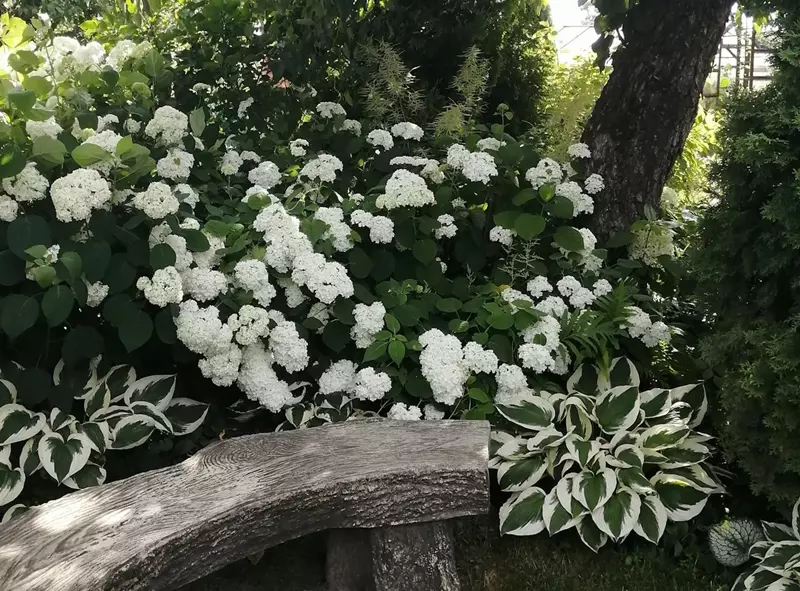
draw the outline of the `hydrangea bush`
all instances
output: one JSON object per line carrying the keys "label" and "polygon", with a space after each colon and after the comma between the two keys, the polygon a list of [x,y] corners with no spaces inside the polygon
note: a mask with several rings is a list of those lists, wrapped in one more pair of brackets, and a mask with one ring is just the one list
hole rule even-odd
{"label": "hydrangea bush", "polygon": [[[0,273],[3,343],[27,364],[40,362],[35,349],[52,334],[68,367],[102,354],[112,362],[128,357],[189,359],[215,387],[237,389],[251,405],[286,417],[280,428],[303,428],[378,412],[396,419],[495,418],[496,404],[511,408],[558,390],[572,369],[589,360],[607,374],[613,355],[634,339],[651,348],[669,347],[671,328],[635,304],[649,302],[604,264],[605,253],[580,218],[593,212],[593,196],[605,189],[602,178],[585,169],[590,155],[585,144],[570,147],[571,164],[540,158],[530,143],[505,133],[511,114],[501,107],[496,125],[462,128],[456,138],[432,134],[416,124],[351,120],[340,103],[312,102],[298,120],[298,132],[287,137],[276,132],[268,113],[253,113],[253,104],[242,96],[235,123],[216,121],[219,105],[205,100],[207,86],[199,84],[191,111],[174,102],[170,87],[176,75],[153,47],[124,40],[110,47],[52,36],[44,23],[8,20],[9,77],[4,81],[6,114],[0,172]],[[569,440],[601,445],[598,432],[586,429]],[[241,132],[221,138],[221,125]]]}

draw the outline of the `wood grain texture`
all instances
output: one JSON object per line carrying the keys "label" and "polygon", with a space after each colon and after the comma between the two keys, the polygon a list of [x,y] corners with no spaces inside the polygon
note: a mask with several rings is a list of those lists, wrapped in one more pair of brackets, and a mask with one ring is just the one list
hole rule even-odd
{"label": "wood grain texture", "polygon": [[210,446],[179,465],[77,492],[33,509],[0,528],[0,589],[19,591],[88,591],[167,590],[197,579],[229,563],[281,542],[325,529],[383,527],[481,514],[488,512],[488,423],[475,421],[400,422],[379,420],[349,422],[309,430],[241,437]]}

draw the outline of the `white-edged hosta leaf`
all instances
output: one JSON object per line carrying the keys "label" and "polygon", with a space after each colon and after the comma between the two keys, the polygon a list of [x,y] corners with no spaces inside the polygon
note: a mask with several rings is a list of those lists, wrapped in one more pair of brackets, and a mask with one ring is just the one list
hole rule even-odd
{"label": "white-edged hosta leaf", "polygon": [[631,467],[638,468],[642,468],[644,464],[644,454],[642,450],[633,444],[624,444],[614,448],[613,459],[609,459],[609,465],[621,468],[627,468]]}
{"label": "white-edged hosta leaf", "polygon": [[585,469],[591,470],[596,472],[600,470],[608,467],[608,459],[611,457],[606,450],[601,448],[589,461],[586,466]]}
{"label": "white-edged hosta leaf", "polygon": [[555,490],[560,503],[566,509],[570,510],[573,505],[574,499],[572,491],[574,480],[578,475],[574,473],[570,473],[559,480],[553,490]]}
{"label": "white-edged hosta leaf", "polygon": [[592,519],[600,530],[609,536],[612,540],[616,541],[624,538],[631,532],[639,517],[641,502],[639,495],[626,487],[619,487],[611,496],[606,503],[592,511]]}
{"label": "white-edged hosta leaf", "polygon": [[645,475],[641,468],[634,467],[622,468],[617,470],[617,478],[620,484],[631,489],[640,495],[652,494],[654,490],[652,485]]}
{"label": "white-edged hosta leaf", "polygon": [[6,505],[14,501],[23,490],[25,482],[25,475],[21,468],[10,468],[4,464],[0,464],[0,506]]}
{"label": "white-edged hosta leaf", "polygon": [[738,576],[732,587],[730,591],[747,591],[745,584],[745,582],[750,575],[758,568],[754,567],[747,570]]}
{"label": "white-edged hosta leaf", "polygon": [[7,509],[4,513],[0,524],[4,524],[13,519],[24,514],[29,508],[25,505],[20,503],[13,505]]}
{"label": "white-edged hosta leaf", "polygon": [[490,457],[494,457],[508,459],[512,460],[519,459],[528,455],[527,443],[525,438],[516,436],[503,432],[493,431],[490,440]]}
{"label": "white-edged hosta leaf", "polygon": [[111,392],[105,383],[99,383],[92,391],[88,392],[84,398],[84,407],[86,416],[91,416],[98,411],[109,406],[111,402]]}
{"label": "white-edged hosta leaf", "polygon": [[512,405],[499,405],[496,407],[500,414],[510,421],[524,428],[538,431],[550,427],[553,423],[555,415],[555,410],[551,403],[545,399],[540,397],[534,397],[522,401],[518,404]]}
{"label": "white-edged hosta leaf", "polygon": [[9,469],[12,468],[11,455],[11,446],[0,447],[0,464],[7,466]]}
{"label": "white-edged hosta leaf", "polygon": [[643,449],[644,457],[644,463],[647,465],[659,465],[668,461],[666,457],[662,454],[654,450],[648,449]]}
{"label": "white-edged hosta leaf", "polygon": [[536,486],[519,493],[515,493],[504,503],[499,512],[501,535],[528,536],[538,534],[546,528],[543,518],[543,507],[545,496],[544,491]]}
{"label": "white-edged hosta leaf", "polygon": [[658,451],[667,448],[679,445],[689,434],[690,430],[688,426],[679,424],[664,424],[652,426],[646,429],[640,434],[640,446],[646,449]]}
{"label": "white-edged hosta leaf", "polygon": [[792,512],[791,525],[794,535],[796,539],[800,539],[800,498],[794,505]]}
{"label": "white-edged hosta leaf", "polygon": [[565,434],[552,427],[549,427],[538,432],[534,437],[528,439],[527,446],[528,450],[533,451],[539,451],[549,447],[556,447],[565,441],[569,437],[570,433],[569,431]]}
{"label": "white-edged hosta leaf", "polygon": [[783,524],[762,521],[761,523],[764,534],[766,538],[769,542],[777,542],[797,540],[798,539],[791,527]]}
{"label": "white-edged hosta leaf", "polygon": [[683,386],[670,390],[671,397],[673,401],[681,401],[688,404],[692,411],[689,426],[693,428],[699,426],[702,422],[706,414],[708,407],[708,401],[704,385],[702,383]]}
{"label": "white-edged hosta leaf", "polygon": [[670,520],[677,522],[688,521],[700,514],[708,500],[708,493],[697,489],[691,481],[671,473],[659,472],[651,478],[651,482],[666,510]]}
{"label": "white-edged hosta leaf", "polygon": [[77,419],[73,416],[64,412],[57,408],[53,408],[47,422],[51,431],[55,432],[59,432],[70,427]]}
{"label": "white-edged hosta leaf", "polygon": [[599,391],[598,387],[602,382],[603,388],[607,387],[607,381],[601,378],[601,373],[596,366],[589,364],[581,364],[567,380],[567,392],[571,394],[578,392],[585,394],[592,395]]}
{"label": "white-edged hosta leaf", "polygon": [[151,403],[147,402],[133,402],[130,407],[136,415],[144,415],[150,417],[153,421],[157,429],[163,432],[172,433],[172,426],[166,416]]}
{"label": "white-edged hosta leaf", "polygon": [[75,387],[79,391],[74,399],[82,399],[85,394],[96,386],[99,382],[96,370],[100,357],[90,360],[84,360],[76,366],[66,368],[63,359],[59,360],[54,369],[53,374],[53,382],[55,386],[61,385],[62,381]]}
{"label": "white-edged hosta leaf", "polygon": [[642,497],[639,515],[633,529],[639,536],[657,545],[665,530],[668,518],[666,509],[660,499],[654,495]]}
{"label": "white-edged hosta leaf", "polygon": [[[637,429],[639,421],[638,419],[635,424],[631,428],[631,430],[622,430],[613,435],[611,440],[606,447],[613,450],[621,446],[630,445],[637,445],[638,441],[638,436],[633,430]],[[640,409],[639,417],[642,418],[642,413]]]}
{"label": "white-edged hosta leaf", "polygon": [[594,552],[597,553],[600,548],[605,545],[608,539],[607,535],[598,528],[590,516],[586,516],[575,526],[583,543]]}
{"label": "white-edged hosta leaf", "polygon": [[611,434],[627,429],[639,419],[639,395],[638,388],[631,386],[620,386],[609,389],[598,396],[594,412],[598,423],[604,432]]}
{"label": "white-edged hosta leaf", "polygon": [[662,469],[667,469],[684,467],[702,463],[711,456],[711,452],[709,448],[703,444],[684,441],[677,446],[660,450],[660,452],[667,460],[661,463]]}
{"label": "white-edged hosta leaf", "polygon": [[[759,561],[763,560],[765,556],[767,551],[772,547],[773,543],[768,541],[760,541],[762,542],[757,542],[752,545],[749,550],[749,554],[750,558],[755,559]],[[790,539],[794,539],[793,537]]]}
{"label": "white-edged hosta leaf", "polygon": [[134,414],[120,419],[114,427],[111,435],[112,443],[110,448],[118,450],[136,447],[146,442],[156,428],[155,422],[151,417],[144,415],[136,415]]}
{"label": "white-edged hosta leaf", "polygon": [[610,367],[609,375],[610,387],[632,386],[638,388],[640,384],[640,377],[634,363],[627,358],[623,357],[619,357],[612,360]]}
{"label": "white-edged hosta leaf", "polygon": [[580,406],[574,405],[567,405],[565,409],[567,429],[572,432],[578,437],[582,439],[591,439],[593,428],[593,424],[589,413]]}
{"label": "white-edged hosta leaf", "polygon": [[688,481],[696,488],[708,494],[720,493],[724,493],[725,489],[714,479],[702,465],[692,465],[690,466],[670,469],[669,472]]}
{"label": "white-edged hosta leaf", "polygon": [[764,568],[759,567],[750,575],[745,579],[745,589],[752,591],[765,591],[774,583],[781,580],[783,578],[780,573],[776,573]]}
{"label": "white-edged hosta leaf", "polygon": [[25,442],[20,453],[20,466],[25,474],[28,476],[36,472],[41,466],[41,462],[38,453],[38,447],[43,434],[40,433]]}
{"label": "white-edged hosta leaf", "polygon": [[795,541],[780,542],[773,545],[766,552],[763,559],[759,565],[760,568],[767,569],[779,574],[783,573],[787,568],[788,564],[800,555],[800,540],[793,540]]}
{"label": "white-edged hosta leaf", "polygon": [[172,400],[164,414],[171,424],[175,435],[186,435],[193,432],[202,425],[208,411],[209,405],[186,398],[177,398]]}
{"label": "white-edged hosta leaf", "polygon": [[17,398],[17,388],[13,383],[7,380],[0,378],[0,406],[2,405],[15,403]]}
{"label": "white-edged hosta leaf", "polygon": [[570,458],[571,458],[583,469],[589,462],[600,450],[600,443],[596,440],[585,441],[574,436],[567,437],[565,446]]}
{"label": "white-edged hosta leaf", "polygon": [[92,450],[92,443],[86,435],[79,433],[74,433],[65,438],[56,433],[48,433],[43,436],[38,447],[38,454],[43,469],[60,484],[86,465]]}
{"label": "white-edged hosta leaf", "polygon": [[644,412],[647,419],[665,415],[668,413],[672,405],[672,401],[669,390],[658,388],[640,392],[641,404],[641,408]]}
{"label": "white-edged hosta leaf", "polygon": [[105,422],[100,422],[88,421],[76,425],[76,432],[85,434],[90,440],[93,449],[99,453],[104,453],[106,449],[111,443],[111,430],[109,424]]}
{"label": "white-edged hosta leaf", "polygon": [[553,407],[555,411],[555,415],[554,420],[561,422],[564,417],[564,402],[568,396],[561,393],[552,393],[545,391],[540,391],[539,395],[547,400]]}
{"label": "white-edged hosta leaf", "polygon": [[65,485],[73,489],[81,489],[99,485],[104,483],[106,478],[106,470],[102,467],[89,461],[81,470],[64,480]]}
{"label": "white-edged hosta leaf", "polygon": [[780,579],[775,581],[768,586],[764,591],[800,591],[800,582],[795,580],[784,577]]}
{"label": "white-edged hosta leaf", "polygon": [[159,410],[164,411],[169,405],[174,393],[176,382],[176,375],[155,375],[153,376],[148,376],[139,379],[130,386],[124,394],[124,402],[129,405],[133,402],[138,401],[150,402]]}
{"label": "white-edged hosta leaf", "polygon": [[579,519],[573,517],[570,510],[564,508],[559,500],[556,488],[554,488],[546,495],[542,510],[543,517],[548,533],[552,536],[563,531],[567,530],[576,525]]}
{"label": "white-edged hosta leaf", "polygon": [[598,472],[594,472],[586,470],[578,474],[573,483],[573,496],[579,503],[590,511],[602,506],[611,496],[614,492],[617,486],[616,476],[613,470],[609,469],[603,469]]}
{"label": "white-edged hosta leaf", "polygon": [[521,460],[504,462],[500,463],[497,469],[497,477],[500,488],[507,492],[520,492],[536,484],[544,475],[547,468],[546,456],[538,455]]}
{"label": "white-edged hosta leaf", "polygon": [[31,412],[23,406],[18,404],[6,404],[0,408],[0,445],[8,445],[29,439],[38,433],[43,429],[44,425],[42,416]]}
{"label": "white-edged hosta leaf", "polygon": [[110,406],[99,410],[90,416],[90,420],[96,422],[103,422],[101,421],[112,422],[117,421],[132,414],[132,412],[127,406],[115,405]]}
{"label": "white-edged hosta leaf", "polygon": [[123,400],[125,392],[136,382],[136,373],[134,367],[127,365],[118,365],[111,368],[104,377],[103,381],[109,390],[112,404]]}

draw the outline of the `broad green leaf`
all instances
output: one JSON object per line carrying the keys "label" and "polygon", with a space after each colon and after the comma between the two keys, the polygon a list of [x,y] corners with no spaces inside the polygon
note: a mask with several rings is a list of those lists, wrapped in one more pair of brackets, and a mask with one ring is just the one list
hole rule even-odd
{"label": "broad green leaf", "polygon": [[687,403],[692,409],[692,414],[688,425],[693,428],[698,427],[702,422],[706,414],[708,407],[708,401],[704,385],[702,384],[694,384],[675,388],[670,391],[671,397],[673,401],[679,401]]}
{"label": "broad green leaf", "polygon": [[673,447],[660,450],[661,455],[666,459],[659,465],[663,469],[679,468],[701,463],[711,456],[711,452],[709,448],[703,444],[691,442],[685,440],[680,445]]}
{"label": "broad green leaf", "polygon": [[598,423],[604,432],[611,434],[627,429],[633,425],[639,417],[639,395],[638,388],[630,386],[618,386],[603,392],[597,399],[595,413]]}
{"label": "broad green leaf", "polygon": [[59,483],[61,483],[84,467],[87,463],[92,450],[92,444],[86,435],[78,433],[72,433],[66,439],[57,433],[48,433],[42,437],[38,449],[39,458],[43,469]]}
{"label": "broad green leaf", "polygon": [[641,503],[640,496],[628,488],[620,487],[603,505],[592,512],[592,519],[599,529],[615,541],[625,538],[633,529],[639,518]]}
{"label": "broad green leaf", "polygon": [[75,148],[71,154],[73,160],[81,167],[86,167],[99,162],[105,162],[113,159],[111,154],[96,144],[84,143]]}
{"label": "broad green leaf", "polygon": [[67,271],[68,275],[68,279],[77,279],[81,276],[82,270],[82,260],[79,254],[73,251],[68,251],[60,255],[59,262]]}
{"label": "broad green leaf", "polygon": [[538,431],[552,426],[555,415],[555,410],[550,402],[540,397],[535,397],[530,399],[521,401],[515,405],[498,405],[497,408],[501,415],[510,421],[522,427],[529,429]]}
{"label": "broad green leaf", "polygon": [[[792,527],[782,524],[763,521],[761,523],[764,534],[767,540],[771,542],[793,541],[798,539]],[[792,521],[795,522],[794,515]]]}
{"label": "broad green leaf", "polygon": [[6,505],[14,501],[21,493],[24,487],[25,481],[25,474],[21,468],[11,468],[4,464],[0,463],[0,506]]}
{"label": "broad green leaf", "polygon": [[[111,432],[108,422],[99,422],[89,421],[76,425],[76,431],[85,434],[91,442],[94,450],[100,453],[104,453],[106,449],[111,443]],[[104,408],[100,411],[96,411],[95,414],[100,414]]]}
{"label": "broad green leaf", "polygon": [[[14,177],[24,170],[27,160],[22,150],[15,144],[8,143],[0,151],[0,179]],[[16,219],[23,219],[28,216],[21,216]]]}
{"label": "broad green leaf", "polygon": [[599,507],[606,503],[614,492],[617,486],[617,481],[616,476],[613,470],[606,468],[595,472],[589,470],[585,470],[578,475],[573,484],[573,496],[578,502],[592,512]]}
{"label": "broad green leaf", "polygon": [[497,466],[497,476],[498,482],[502,490],[508,492],[520,492],[525,490],[538,483],[545,474],[547,467],[546,458],[542,455],[539,455],[514,461],[502,462]]}
{"label": "broad green leaf", "polygon": [[33,142],[32,151],[32,156],[37,159],[51,166],[59,166],[63,164],[65,155],[67,150],[64,144],[60,141],[49,136],[44,135],[39,137]]}
{"label": "broad green leaf", "polygon": [[637,370],[633,362],[624,357],[619,357],[612,360],[610,367],[609,375],[610,387],[625,386],[634,386],[638,388],[640,384],[640,378]]}
{"label": "broad green leaf", "polygon": [[399,366],[403,360],[405,356],[406,349],[404,343],[397,341],[393,341],[389,343],[388,350],[389,355],[392,360]]}
{"label": "broad green leaf", "polygon": [[161,243],[156,245],[150,250],[149,259],[150,265],[153,270],[161,269],[175,265],[176,259],[176,253],[170,245]]}
{"label": "broad green leaf", "polygon": [[41,245],[47,247],[52,244],[51,232],[49,223],[42,217],[35,215],[27,215],[18,217],[10,223],[7,229],[7,241],[9,250],[21,259],[28,260],[26,250],[34,246]]}
{"label": "broad green leaf", "polygon": [[136,371],[131,365],[118,365],[111,368],[102,380],[110,390],[111,396],[111,402],[115,403],[123,399],[125,393],[128,389],[136,380]]}
{"label": "broad green leaf", "polygon": [[502,535],[529,536],[537,534],[546,529],[543,517],[543,507],[545,496],[543,489],[533,487],[519,493],[515,493],[504,503],[499,512],[500,522],[500,530]]}
{"label": "broad green leaf", "polygon": [[194,136],[199,137],[201,136],[205,128],[205,115],[204,111],[202,107],[201,107],[191,112],[189,116],[189,122],[192,133]]}
{"label": "broad green leaf", "polygon": [[163,412],[158,409],[151,402],[138,401],[140,402],[133,402],[130,407],[135,415],[143,415],[149,417],[152,421],[155,427],[160,431],[171,434],[173,432],[171,423],[166,417]]}
{"label": "broad green leaf", "polygon": [[132,384],[124,394],[124,400],[127,405],[131,405],[133,402],[142,401],[152,403],[159,411],[164,411],[169,405],[174,393],[176,382],[176,375],[154,375],[141,378]]}
{"label": "broad green leaf", "polygon": [[111,435],[112,443],[110,448],[119,450],[132,448],[143,444],[149,439],[155,428],[155,423],[150,417],[143,415],[132,415],[121,418],[114,428]]}
{"label": "broad green leaf", "polygon": [[576,528],[583,543],[595,553],[603,546],[607,543],[608,536],[597,527],[592,519],[587,516],[582,519],[577,525]]}
{"label": "broad green leaf", "polygon": [[50,287],[44,295],[42,301],[42,311],[47,321],[48,326],[55,327],[63,323],[69,316],[76,301],[70,288],[65,285],[61,284]]}
{"label": "broad green leaf", "polygon": [[99,485],[104,483],[106,478],[106,470],[102,467],[89,461],[83,468],[68,478],[64,480],[63,484],[73,489],[81,489]]}
{"label": "broad green leaf", "polygon": [[566,226],[561,226],[556,231],[554,239],[557,246],[569,252],[581,252],[585,249],[583,237],[580,232],[574,228]]}
{"label": "broad green leaf", "polygon": [[638,535],[654,544],[658,544],[665,530],[667,522],[667,513],[665,508],[658,496],[652,495],[641,497],[641,505],[638,519],[633,528]]}
{"label": "broad green leaf", "polygon": [[33,413],[23,406],[18,404],[6,404],[0,408],[0,445],[5,446],[30,439],[40,432],[44,426],[44,418],[42,415]]}
{"label": "broad green leaf", "polygon": [[205,252],[209,250],[210,244],[207,237],[200,230],[193,230],[183,230],[182,235],[186,240],[188,249],[194,252]]}
{"label": "broad green leaf", "polygon": [[176,435],[185,435],[191,433],[201,426],[206,416],[209,406],[205,404],[186,398],[175,398],[170,403],[164,414],[170,422]]}
{"label": "broad green leaf", "polygon": [[652,494],[654,490],[651,484],[640,467],[631,467],[627,468],[622,468],[617,470],[617,479],[621,485],[630,489],[639,494],[643,495]]}
{"label": "broad green leaf", "polygon": [[150,339],[154,331],[154,324],[149,314],[142,310],[138,310],[134,313],[124,317],[118,327],[119,338],[129,353],[145,345]]}
{"label": "broad green leaf", "polygon": [[549,535],[552,536],[563,531],[567,530],[576,525],[580,518],[573,517],[570,511],[564,508],[560,502],[557,489],[553,488],[546,496],[543,506],[543,518]]}
{"label": "broad green leaf", "polygon": [[641,410],[645,412],[645,417],[649,419],[652,418],[662,416],[668,413],[672,405],[672,401],[669,390],[658,388],[640,392],[641,406]]}
{"label": "broad green leaf", "polygon": [[635,445],[631,444],[625,444],[617,447],[614,451],[614,456],[618,463],[619,467],[625,468],[628,467],[643,468],[644,462],[644,455],[641,449]]}
{"label": "broad green leaf", "polygon": [[23,90],[19,91],[10,91],[6,97],[9,104],[18,110],[23,114],[26,114],[36,104],[36,93],[31,90]]}
{"label": "broad green leaf", "polygon": [[694,483],[687,479],[674,474],[658,472],[651,480],[659,498],[663,504],[670,520],[678,522],[691,520],[703,510],[708,500],[708,494],[698,489]]}
{"label": "broad green leaf", "polygon": [[691,431],[688,427],[682,424],[668,423],[669,424],[656,425],[646,429],[640,434],[640,447],[651,450],[657,451],[678,445],[688,436]]}
{"label": "broad green leaf", "polygon": [[540,431],[529,440],[527,445],[529,450],[534,451],[542,450],[549,447],[556,447],[560,445],[570,436],[569,432],[565,434],[553,427],[549,427]]}
{"label": "broad green leaf", "polygon": [[514,228],[519,236],[525,240],[530,240],[541,234],[544,230],[546,226],[546,220],[541,216],[528,213],[521,213],[516,219],[514,223]]}
{"label": "broad green leaf", "polygon": [[423,238],[415,242],[412,248],[412,252],[415,259],[424,264],[431,263],[436,258],[437,250],[437,246],[435,241],[429,238]]}
{"label": "broad green leaf", "polygon": [[109,406],[111,402],[111,392],[104,382],[98,385],[84,396],[84,405],[86,416],[92,416],[98,411]]}
{"label": "broad green leaf", "polygon": [[581,468],[585,468],[589,461],[597,455],[600,450],[600,443],[596,440],[583,440],[576,437],[569,437],[566,442],[566,449],[569,455]]}

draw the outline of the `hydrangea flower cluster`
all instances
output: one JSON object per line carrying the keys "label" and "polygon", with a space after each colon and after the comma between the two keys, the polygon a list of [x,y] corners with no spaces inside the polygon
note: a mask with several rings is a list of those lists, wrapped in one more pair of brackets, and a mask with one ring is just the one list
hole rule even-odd
{"label": "hydrangea flower cluster", "polygon": [[385,194],[377,198],[376,206],[390,210],[402,207],[420,207],[434,203],[434,195],[422,177],[405,169],[399,169],[394,172],[386,183]]}
{"label": "hydrangea flower cluster", "polygon": [[494,158],[491,154],[484,152],[471,152],[466,148],[459,144],[454,144],[448,149],[447,156],[447,164],[454,169],[460,171],[468,180],[485,184],[490,182],[491,177],[497,176],[498,172]]}

